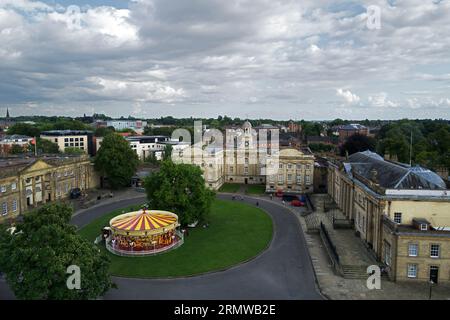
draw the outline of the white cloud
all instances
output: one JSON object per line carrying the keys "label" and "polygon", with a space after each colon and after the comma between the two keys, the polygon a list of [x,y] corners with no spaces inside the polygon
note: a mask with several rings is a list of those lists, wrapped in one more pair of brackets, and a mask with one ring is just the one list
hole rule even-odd
{"label": "white cloud", "polygon": [[345,90],[340,88],[336,90],[336,95],[339,97],[343,98],[347,104],[355,104],[359,102],[361,100],[359,96],[355,94],[354,94],[349,90]]}
{"label": "white cloud", "polygon": [[368,101],[370,106],[374,107],[383,108],[394,108],[399,106],[400,105],[396,102],[392,101],[388,99],[388,94],[385,92],[381,92],[376,94],[368,96]]}

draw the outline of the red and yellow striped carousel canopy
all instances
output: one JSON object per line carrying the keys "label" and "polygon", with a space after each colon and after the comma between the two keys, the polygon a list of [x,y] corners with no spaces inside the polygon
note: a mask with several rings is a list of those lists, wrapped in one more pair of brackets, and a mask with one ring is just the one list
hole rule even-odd
{"label": "red and yellow striped carousel canopy", "polygon": [[119,217],[111,223],[111,227],[112,227],[118,230],[127,231],[147,231],[154,230],[166,227],[173,224],[178,221],[176,216],[158,212],[147,211],[143,211],[133,215],[127,215],[123,217],[124,218]]}

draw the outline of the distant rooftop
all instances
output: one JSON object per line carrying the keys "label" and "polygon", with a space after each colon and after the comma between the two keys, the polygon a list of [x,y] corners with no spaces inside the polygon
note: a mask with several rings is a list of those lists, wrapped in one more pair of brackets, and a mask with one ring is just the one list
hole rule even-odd
{"label": "distant rooftop", "polygon": [[350,130],[348,131],[355,130],[359,130],[366,129],[368,128],[364,126],[359,124],[350,124],[346,125],[343,125],[338,128],[341,130]]}
{"label": "distant rooftop", "polygon": [[63,136],[78,135],[82,135],[91,134],[94,132],[87,130],[48,130],[50,131],[45,131],[41,132],[41,135],[52,136]]}

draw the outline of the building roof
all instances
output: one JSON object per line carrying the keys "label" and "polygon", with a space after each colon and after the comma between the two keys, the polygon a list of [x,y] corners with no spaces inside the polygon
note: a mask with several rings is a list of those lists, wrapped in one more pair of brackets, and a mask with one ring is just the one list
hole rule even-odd
{"label": "building roof", "polygon": [[355,130],[361,130],[366,129],[368,128],[364,126],[359,124],[349,124],[347,125],[343,125],[339,127],[339,130],[346,130],[350,131]]}
{"label": "building roof", "polygon": [[112,228],[119,230],[126,231],[146,231],[160,229],[171,225],[177,222],[177,217],[175,214],[167,213],[160,211],[147,211],[143,210],[143,211],[134,212],[134,214],[126,213],[128,214],[121,215],[111,220],[110,224]]}
{"label": "building roof", "polygon": [[430,170],[419,166],[410,167],[409,165],[387,161],[377,154],[370,151],[365,151],[352,154],[348,161],[344,166],[349,173],[355,173],[367,179],[375,182],[385,189],[417,189],[440,190],[446,190],[446,185],[442,178]]}
{"label": "building roof", "polygon": [[60,155],[46,155],[38,157],[30,156],[0,158],[0,178],[10,177],[16,175],[21,171],[25,169],[40,160],[50,165],[57,166],[75,161],[85,160],[90,159],[84,155],[65,155],[64,156]]}
{"label": "building roof", "polygon": [[1,138],[0,141],[5,140],[17,140],[21,139],[19,140],[28,139],[32,139],[34,138],[27,136],[23,135],[19,135],[16,134],[12,135],[6,135]]}
{"label": "building roof", "polygon": [[40,134],[46,136],[62,136],[81,135],[89,135],[93,133],[92,131],[86,130],[50,130],[48,131],[44,131]]}

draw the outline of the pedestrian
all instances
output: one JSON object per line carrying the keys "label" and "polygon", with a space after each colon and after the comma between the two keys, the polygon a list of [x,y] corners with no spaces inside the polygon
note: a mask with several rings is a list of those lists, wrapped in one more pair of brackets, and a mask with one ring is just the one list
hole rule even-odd
{"label": "pedestrian", "polygon": [[259,206],[259,202],[257,200],[256,205],[257,206]]}
{"label": "pedestrian", "polygon": [[273,194],[270,194],[270,199],[273,200]]}
{"label": "pedestrian", "polygon": [[283,200],[282,199],[282,204],[285,205],[285,201]]}
{"label": "pedestrian", "polygon": [[235,196],[233,194],[232,199],[233,200],[235,200]]}
{"label": "pedestrian", "polygon": [[241,201],[245,200],[244,199],[242,195],[241,196]]}

